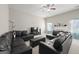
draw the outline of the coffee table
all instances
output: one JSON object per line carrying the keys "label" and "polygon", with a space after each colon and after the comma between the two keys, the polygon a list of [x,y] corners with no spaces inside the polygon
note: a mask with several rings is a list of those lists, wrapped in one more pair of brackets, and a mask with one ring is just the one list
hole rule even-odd
{"label": "coffee table", "polygon": [[40,36],[40,37],[35,38],[30,40],[30,46],[34,47],[38,45],[39,45],[40,41],[46,42],[45,41],[45,37]]}

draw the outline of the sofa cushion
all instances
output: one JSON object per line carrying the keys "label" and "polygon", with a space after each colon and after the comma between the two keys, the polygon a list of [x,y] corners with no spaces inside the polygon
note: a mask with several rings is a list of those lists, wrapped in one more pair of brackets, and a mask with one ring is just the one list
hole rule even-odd
{"label": "sofa cushion", "polygon": [[11,53],[13,54],[17,54],[27,52],[32,49],[26,45],[23,39],[18,37],[17,39],[16,37],[12,45],[12,49]]}
{"label": "sofa cushion", "polygon": [[4,51],[8,49],[7,44],[8,43],[6,39],[4,38],[0,38],[0,51]]}
{"label": "sofa cushion", "polygon": [[66,36],[60,36],[59,39],[62,44],[66,39],[65,38],[65,37]]}
{"label": "sofa cushion", "polygon": [[58,51],[62,51],[62,44],[58,38],[57,41],[56,39],[53,45],[54,48]]}
{"label": "sofa cushion", "polygon": [[52,34],[56,36],[59,32],[60,31],[53,31],[53,33]]}
{"label": "sofa cushion", "polygon": [[22,31],[21,35],[24,36],[28,35],[27,34],[27,31]]}
{"label": "sofa cushion", "polygon": [[25,46],[27,45],[21,45],[13,48],[11,53],[14,54],[20,54],[25,52],[26,53],[31,50],[32,53],[32,48],[30,47]]}
{"label": "sofa cushion", "polygon": [[64,32],[60,32],[56,35],[59,36],[64,36],[66,34]]}
{"label": "sofa cushion", "polygon": [[24,44],[25,46],[24,40],[21,38],[18,37],[14,39],[12,46],[13,47],[19,46]]}
{"label": "sofa cushion", "polygon": [[19,31],[15,31],[16,33],[16,37],[21,37],[23,35],[21,33],[23,32]]}

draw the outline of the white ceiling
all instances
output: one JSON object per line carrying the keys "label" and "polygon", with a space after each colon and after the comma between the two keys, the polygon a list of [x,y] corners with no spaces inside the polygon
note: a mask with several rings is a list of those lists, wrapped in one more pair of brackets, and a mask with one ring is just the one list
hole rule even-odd
{"label": "white ceiling", "polygon": [[49,12],[48,11],[43,9],[42,6],[42,4],[13,4],[8,6],[10,6],[10,8],[12,8],[22,11],[27,12],[33,15],[44,17],[48,17],[56,15],[62,13],[73,10],[78,8],[79,5],[77,4],[55,4],[54,8],[55,6],[56,8],[56,10]]}

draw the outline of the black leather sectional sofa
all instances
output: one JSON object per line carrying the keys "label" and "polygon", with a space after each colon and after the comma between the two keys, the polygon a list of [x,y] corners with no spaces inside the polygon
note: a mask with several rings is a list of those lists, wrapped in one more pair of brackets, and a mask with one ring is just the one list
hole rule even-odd
{"label": "black leather sectional sofa", "polygon": [[68,54],[72,41],[72,37],[70,33],[66,32],[65,31],[65,35],[56,37],[52,39],[47,42],[40,42],[39,47],[39,53],[42,54]]}
{"label": "black leather sectional sofa", "polygon": [[[4,33],[4,34],[0,36],[0,54],[32,54],[32,49],[33,47],[29,46],[28,47],[25,43],[25,41],[31,40],[29,39],[33,39],[34,41],[33,37],[34,39],[34,35],[32,34],[27,34],[27,31],[9,31],[11,32]],[[71,45],[72,39],[72,37],[70,33],[68,32],[62,32],[65,34],[63,35],[54,34],[56,35],[52,34],[56,37],[47,36],[47,38],[50,40],[47,42],[43,41],[45,42],[41,41],[40,41],[38,45],[39,45],[39,53],[42,54],[67,54],[69,51]],[[35,45],[37,43],[36,41]],[[14,36],[15,34],[15,38]],[[42,38],[41,39],[42,41]]]}
{"label": "black leather sectional sofa", "polygon": [[[34,37],[32,35],[31,36],[29,35],[29,37],[28,37],[28,34],[26,35],[26,32],[20,32],[20,31],[10,31],[10,32],[5,33],[4,34],[0,36],[0,54],[32,54],[32,47],[28,46],[25,44],[24,39],[29,40],[29,37],[32,37],[30,39]],[[16,33],[16,37],[14,38],[14,36],[13,33],[15,32]],[[23,39],[23,38],[25,38]]]}

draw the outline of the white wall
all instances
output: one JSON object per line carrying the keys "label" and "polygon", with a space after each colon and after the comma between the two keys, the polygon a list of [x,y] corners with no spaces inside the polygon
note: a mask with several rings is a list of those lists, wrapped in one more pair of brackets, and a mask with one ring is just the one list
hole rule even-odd
{"label": "white wall", "polygon": [[59,23],[63,24],[67,24],[67,27],[54,27],[54,29],[60,29],[70,31],[70,21],[77,18],[79,19],[79,9],[71,11],[61,14],[50,17],[45,18],[46,22],[45,20],[45,25],[47,22],[55,24]]}
{"label": "white wall", "polygon": [[9,31],[9,23],[8,22],[9,18],[9,14],[8,5],[4,4],[0,4],[0,35],[8,31]]}
{"label": "white wall", "polygon": [[31,14],[23,12],[24,11],[21,11],[10,8],[9,11],[10,9],[10,19],[14,21],[15,25],[15,30],[28,30],[29,33],[31,27],[37,27],[41,28],[42,32],[43,33],[45,29],[45,25],[44,20],[42,17],[35,16]]}

